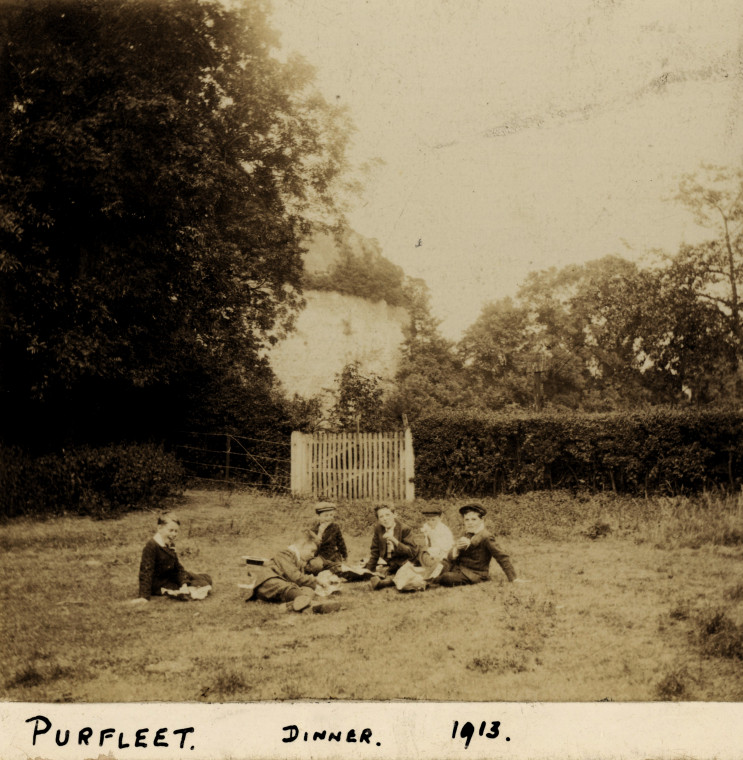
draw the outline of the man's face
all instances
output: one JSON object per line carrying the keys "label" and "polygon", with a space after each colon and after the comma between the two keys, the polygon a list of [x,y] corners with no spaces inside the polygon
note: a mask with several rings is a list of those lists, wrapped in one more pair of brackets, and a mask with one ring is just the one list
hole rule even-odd
{"label": "man's face", "polygon": [[483,525],[483,520],[481,516],[475,512],[466,512],[463,516],[463,520],[465,531],[469,533],[475,533],[479,531]]}
{"label": "man's face", "polygon": [[441,520],[441,515],[437,514],[429,514],[424,516],[427,523],[432,528],[437,526]]}
{"label": "man's face", "polygon": [[378,521],[381,525],[387,529],[393,528],[395,521],[395,517],[394,513],[391,509],[387,508],[383,508],[378,511],[377,516]]}
{"label": "man's face", "polygon": [[317,549],[316,545],[312,542],[308,542],[303,544],[298,547],[299,554],[302,561],[306,561],[310,559],[315,556]]}
{"label": "man's face", "polygon": [[167,522],[167,523],[159,527],[158,531],[166,545],[171,547],[174,546],[179,530],[178,524],[174,522]]}
{"label": "man's face", "polygon": [[336,514],[335,510],[332,510],[323,512],[318,515],[318,519],[321,524],[328,524],[334,521]]}

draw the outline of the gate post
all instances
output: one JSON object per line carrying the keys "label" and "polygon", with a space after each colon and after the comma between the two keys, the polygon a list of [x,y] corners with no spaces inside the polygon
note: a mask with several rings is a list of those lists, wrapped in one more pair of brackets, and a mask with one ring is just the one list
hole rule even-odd
{"label": "gate post", "polygon": [[307,479],[307,458],[306,454],[307,448],[305,444],[305,435],[298,431],[291,432],[291,466],[290,487],[292,496],[301,496],[306,495],[309,490]]}
{"label": "gate post", "polygon": [[405,491],[405,501],[414,501],[415,497],[414,470],[414,457],[412,431],[406,426],[404,440],[404,465]]}

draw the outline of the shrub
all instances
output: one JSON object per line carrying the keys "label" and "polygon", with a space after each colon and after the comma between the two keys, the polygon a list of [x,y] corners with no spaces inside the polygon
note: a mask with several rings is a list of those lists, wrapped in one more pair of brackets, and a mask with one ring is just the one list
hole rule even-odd
{"label": "shrub", "polygon": [[656,693],[659,699],[669,701],[671,701],[689,698],[689,694],[687,684],[688,674],[684,668],[668,673],[656,686]]}
{"label": "shrub", "polygon": [[738,601],[743,600],[743,583],[737,583],[737,584],[725,590],[724,595],[725,599],[732,601]]}
{"label": "shrub", "polygon": [[743,659],[743,628],[730,619],[725,611],[721,609],[714,609],[702,613],[697,620],[696,633],[697,640],[701,647],[703,653],[707,655],[735,659]]}
{"label": "shrub", "polygon": [[172,454],[153,444],[117,444],[99,448],[82,447],[34,458],[27,456],[17,448],[0,448],[3,466],[0,470],[0,515],[7,517],[26,515],[73,513],[102,517],[110,517],[136,508],[158,508],[166,498],[182,493],[184,478],[182,467]]}
{"label": "shrub", "polygon": [[592,524],[589,528],[584,531],[585,536],[593,540],[607,536],[612,532],[611,526],[607,523],[599,520]]}
{"label": "shrub", "polygon": [[[743,482],[743,414],[731,411],[685,410],[658,408],[645,412],[598,414],[509,413],[495,415],[443,411],[417,419],[413,426],[416,455],[416,480],[419,496],[484,496],[507,492],[567,488],[574,490],[610,491],[646,496],[652,493],[671,495],[697,492],[715,486],[736,490]],[[729,541],[739,540],[731,534]]]}

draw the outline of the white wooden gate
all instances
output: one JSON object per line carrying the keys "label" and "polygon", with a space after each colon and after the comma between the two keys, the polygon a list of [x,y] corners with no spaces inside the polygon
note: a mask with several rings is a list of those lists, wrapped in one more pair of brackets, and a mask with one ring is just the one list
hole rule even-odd
{"label": "white wooden gate", "polygon": [[291,490],[293,495],[333,500],[352,499],[366,499],[378,501],[412,501],[414,497],[414,456],[411,430],[407,428],[404,432],[382,433],[323,433],[305,434],[294,431],[291,437]]}

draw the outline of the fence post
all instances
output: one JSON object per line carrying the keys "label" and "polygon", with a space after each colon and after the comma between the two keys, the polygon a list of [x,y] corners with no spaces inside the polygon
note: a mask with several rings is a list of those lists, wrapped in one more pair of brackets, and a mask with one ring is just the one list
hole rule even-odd
{"label": "fence post", "polygon": [[406,427],[404,441],[404,459],[405,497],[405,501],[414,501],[415,497],[414,470],[414,457],[412,431],[409,427]]}
{"label": "fence post", "polygon": [[230,434],[225,434],[226,442],[226,449],[225,472],[225,482],[229,485],[230,473],[230,466],[231,444],[231,438]]}

